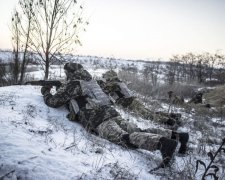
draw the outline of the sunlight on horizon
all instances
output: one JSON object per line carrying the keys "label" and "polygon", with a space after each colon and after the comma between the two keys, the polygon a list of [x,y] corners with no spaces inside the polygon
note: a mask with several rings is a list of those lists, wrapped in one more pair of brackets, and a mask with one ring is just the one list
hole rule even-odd
{"label": "sunlight on horizon", "polygon": [[[163,0],[142,0],[138,1],[134,0],[116,0],[112,1],[102,0],[84,0],[85,16],[89,18],[90,25],[87,28],[87,32],[82,33],[81,41],[83,45],[77,49],[76,54],[91,55],[110,57],[135,59],[168,58],[174,54],[190,52],[190,51],[199,53],[207,51],[213,53],[217,50],[225,51],[225,23],[224,25],[225,14],[224,9],[225,5],[225,1],[221,0],[173,0],[169,1]],[[0,11],[0,33],[1,35],[0,48],[11,48],[10,33],[9,27],[11,13],[17,0],[9,0],[1,4]]]}

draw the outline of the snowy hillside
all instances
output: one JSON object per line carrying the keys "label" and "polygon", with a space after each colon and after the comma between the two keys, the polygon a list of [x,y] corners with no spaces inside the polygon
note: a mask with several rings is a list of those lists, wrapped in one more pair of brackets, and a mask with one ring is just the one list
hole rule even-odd
{"label": "snowy hillside", "polygon": [[[72,61],[83,64],[87,68],[93,68],[97,69],[101,68],[108,69],[110,68],[115,69],[120,68],[118,69],[127,68],[133,68],[138,70],[142,70],[144,66],[157,63],[157,61],[151,60],[153,61],[135,60],[118,59],[114,58],[107,58],[94,56],[90,56],[70,55],[65,55],[61,60],[63,61],[61,62],[68,61]],[[0,63],[8,63],[13,61],[13,55],[11,51],[0,51]],[[166,62],[164,61],[160,61],[160,63],[159,63],[162,69],[164,69],[166,64]],[[38,57],[34,55],[32,56],[33,60],[38,62]]]}
{"label": "snowy hillside", "polygon": [[[143,150],[134,150],[126,149],[93,135],[91,135],[84,130],[82,126],[75,122],[70,122],[66,117],[68,111],[63,107],[55,109],[46,106],[43,101],[39,86],[26,86],[12,86],[0,88],[0,110],[1,114],[0,121],[0,141],[0,177],[3,179],[47,179],[55,179],[59,180],[68,179],[144,179],[148,180],[163,179],[170,179],[169,176],[175,173],[184,172],[184,170],[193,166],[193,160],[197,158],[204,158],[194,154],[181,157],[175,155],[173,164],[171,168],[166,168],[155,174],[150,174],[149,171],[155,167],[161,162],[161,156],[159,151],[151,152]],[[147,128],[155,125],[148,121],[138,118],[133,117],[132,115],[117,108],[123,117],[137,123],[140,128]],[[191,134],[191,139],[190,146],[197,146],[197,139],[201,137],[199,133],[197,134]]]}
{"label": "snowy hillside", "polygon": [[[197,158],[192,156],[179,157],[177,153],[175,155],[173,165],[169,168],[164,169],[155,174],[148,173],[149,171],[158,165],[161,161],[160,151],[150,152],[143,150],[134,150],[126,149],[90,134],[85,131],[78,123],[69,121],[66,117],[68,111],[63,107],[55,109],[46,106],[43,101],[39,86],[31,86],[12,86],[0,88],[0,110],[1,114],[0,121],[0,125],[1,129],[0,134],[0,160],[1,164],[0,169],[0,178],[5,179],[60,179],[148,179],[152,180],[164,178],[168,180],[171,172],[173,175],[180,172],[185,172],[184,170],[191,167],[192,165],[187,166],[187,162],[191,163]],[[155,125],[143,119],[133,117],[132,115],[117,108],[117,110],[121,113],[122,117],[136,123],[141,128],[147,128]],[[191,139],[190,146],[197,146],[197,139],[202,137],[200,132],[197,134],[191,134]],[[185,130],[190,132],[190,129]]]}
{"label": "snowy hillside", "polygon": [[[155,162],[160,162],[160,155],[151,153],[125,149],[92,135],[88,134],[78,123],[70,122],[66,117],[68,112],[64,107],[56,109],[50,108],[46,106],[40,93],[40,87],[28,86],[13,86],[1,88],[0,91],[1,96],[0,107],[1,114],[0,121],[1,128],[0,135],[1,142],[0,147],[0,177],[4,176],[10,179],[80,179],[115,179],[115,177],[129,179],[157,179],[147,172],[151,169],[156,166]],[[149,159],[157,159],[153,161]]]}
{"label": "snowy hillside", "polygon": [[[55,109],[46,106],[43,101],[39,86],[31,86],[12,86],[0,88],[0,110],[1,114],[0,121],[0,128],[1,126],[0,137],[1,141],[0,146],[0,160],[1,164],[0,171],[0,177],[12,179],[79,179],[152,179],[150,180],[159,179],[162,174],[158,177],[148,172],[155,167],[161,162],[161,156],[159,151],[151,152],[143,150],[132,150],[123,148],[86,132],[78,123],[69,121],[66,117],[68,111],[63,107]],[[117,108],[123,117],[137,123],[140,128],[147,128],[155,125],[150,122],[140,118],[136,118]],[[179,157],[175,156],[173,168],[182,168],[188,157]],[[166,169],[164,173],[170,170]]]}

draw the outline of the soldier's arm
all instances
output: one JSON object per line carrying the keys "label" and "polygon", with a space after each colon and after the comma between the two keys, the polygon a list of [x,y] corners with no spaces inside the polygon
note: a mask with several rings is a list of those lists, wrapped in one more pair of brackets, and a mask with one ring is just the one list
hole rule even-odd
{"label": "soldier's arm", "polygon": [[73,84],[67,84],[62,86],[57,90],[56,94],[52,95],[50,91],[51,89],[47,87],[42,87],[42,92],[45,104],[49,106],[50,107],[56,108],[61,106],[69,102],[69,100],[80,93],[80,88],[77,86],[74,87]]}
{"label": "soldier's arm", "polygon": [[103,91],[104,93],[108,94],[109,93],[106,89],[106,83],[102,80],[96,80],[98,84]]}

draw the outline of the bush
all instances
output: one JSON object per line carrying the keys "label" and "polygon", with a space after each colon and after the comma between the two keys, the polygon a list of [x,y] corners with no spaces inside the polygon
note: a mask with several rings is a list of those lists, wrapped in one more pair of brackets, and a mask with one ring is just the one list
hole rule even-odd
{"label": "bush", "polygon": [[168,91],[172,91],[177,95],[181,97],[181,96],[185,98],[190,98],[194,96],[197,90],[200,86],[196,85],[195,85],[176,83],[172,85],[164,84],[158,84],[157,86],[153,86],[152,82],[151,81],[147,79],[142,77],[140,74],[128,71],[122,70],[124,71],[119,71],[119,76],[123,81],[127,82],[128,86],[130,89],[140,93],[142,95],[147,96],[151,96],[156,98],[160,97],[161,98],[168,98],[168,94],[167,93]]}

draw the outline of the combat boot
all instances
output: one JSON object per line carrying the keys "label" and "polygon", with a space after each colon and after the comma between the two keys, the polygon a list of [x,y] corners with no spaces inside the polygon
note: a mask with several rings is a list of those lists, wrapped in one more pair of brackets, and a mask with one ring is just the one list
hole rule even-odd
{"label": "combat boot", "polygon": [[161,138],[160,139],[158,145],[158,149],[159,149],[162,155],[163,160],[161,164],[160,163],[159,168],[164,168],[168,166],[172,158],[174,152],[175,152],[177,145],[177,141],[172,139],[168,139],[168,138],[163,137]]}
{"label": "combat boot", "polygon": [[187,150],[187,143],[189,139],[189,134],[187,133],[179,133],[174,131],[173,130],[171,139],[178,139],[181,144],[181,145],[178,151],[179,154],[185,154]]}
{"label": "combat boot", "polygon": [[187,150],[187,143],[189,139],[189,134],[187,133],[178,133],[179,141],[181,144],[180,148],[179,149],[178,153],[183,154],[185,154]]}

